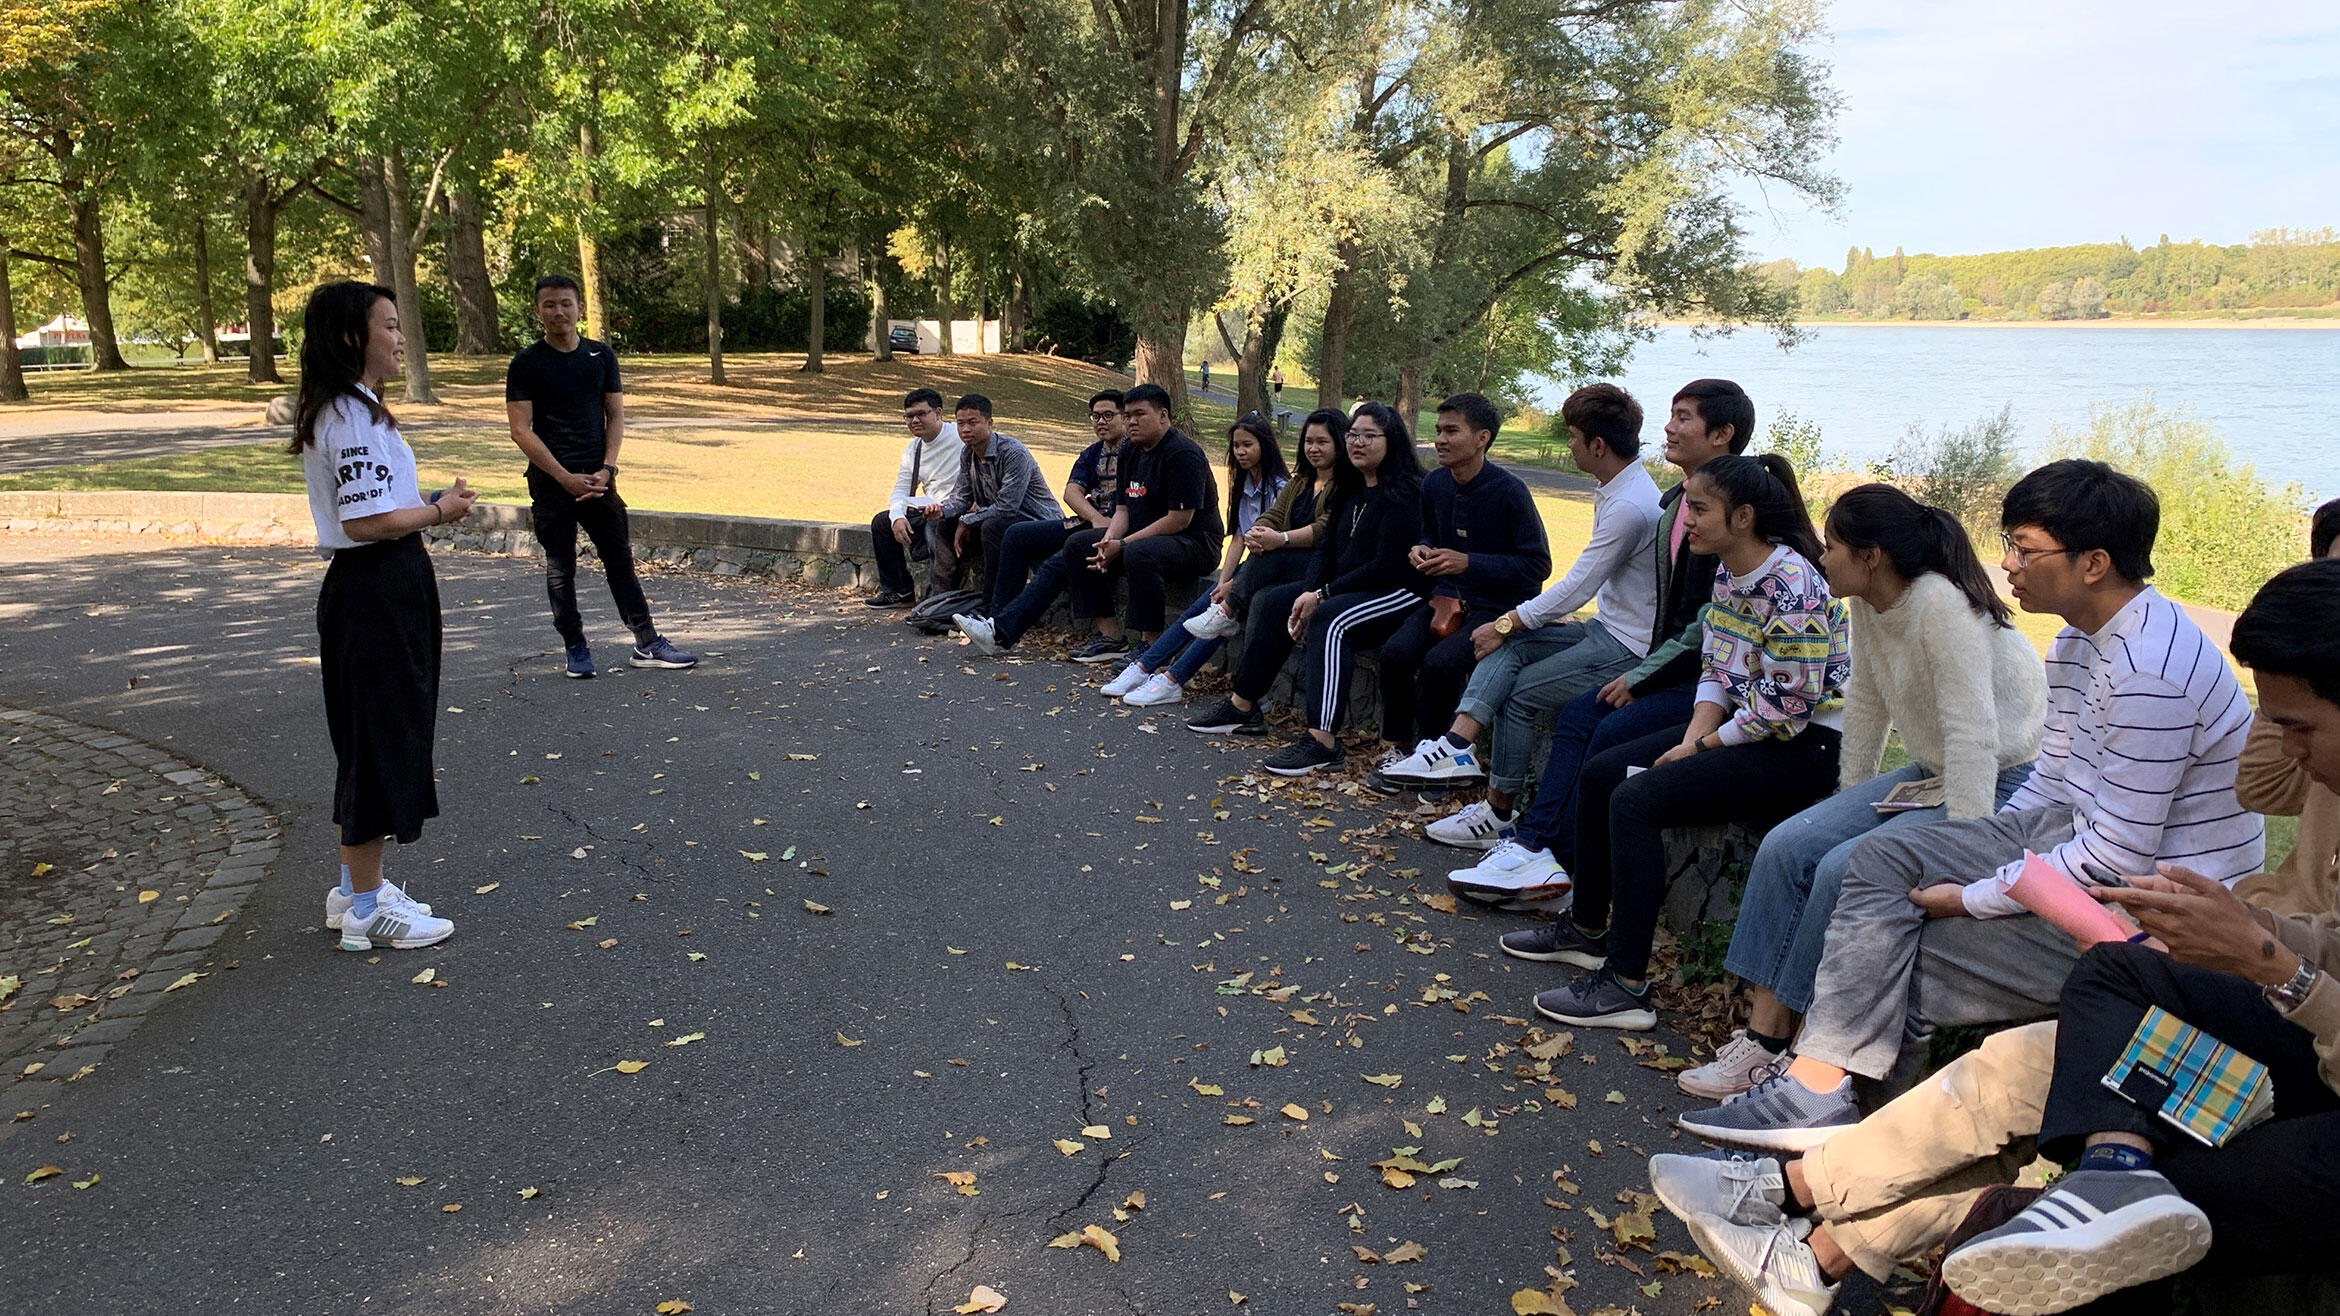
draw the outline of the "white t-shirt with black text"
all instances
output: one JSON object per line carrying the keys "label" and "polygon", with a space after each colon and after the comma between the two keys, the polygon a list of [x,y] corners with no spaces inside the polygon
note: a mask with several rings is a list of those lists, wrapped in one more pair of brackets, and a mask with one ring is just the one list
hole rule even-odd
{"label": "white t-shirt with black text", "polygon": [[361,400],[343,395],[328,405],[315,422],[315,442],[304,451],[304,473],[320,556],[330,558],[336,550],[361,546],[342,526],[346,521],[423,505],[413,452],[393,425],[376,421]]}

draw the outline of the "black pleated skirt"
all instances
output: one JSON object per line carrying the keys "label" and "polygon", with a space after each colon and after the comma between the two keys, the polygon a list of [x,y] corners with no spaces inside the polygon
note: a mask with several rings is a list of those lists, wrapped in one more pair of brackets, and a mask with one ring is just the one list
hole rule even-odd
{"label": "black pleated skirt", "polygon": [[335,552],[316,603],[326,712],[337,764],[333,817],[344,845],[359,845],[388,835],[407,845],[419,839],[423,821],[438,814],[432,763],[442,641],[441,607],[429,557],[419,534]]}

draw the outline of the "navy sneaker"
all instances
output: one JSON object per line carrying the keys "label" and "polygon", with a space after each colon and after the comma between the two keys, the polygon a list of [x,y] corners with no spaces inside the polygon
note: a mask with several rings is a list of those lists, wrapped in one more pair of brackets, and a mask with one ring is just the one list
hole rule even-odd
{"label": "navy sneaker", "polygon": [[647,646],[636,646],[629,659],[630,665],[637,668],[655,668],[677,670],[685,670],[695,667],[699,661],[698,657],[680,649],[663,636],[655,637]]}
{"label": "navy sneaker", "polygon": [[589,645],[583,642],[566,646],[566,662],[565,675],[571,679],[591,679],[597,674]]}
{"label": "navy sneaker", "polygon": [[1098,664],[1128,657],[1132,653],[1126,636],[1107,637],[1101,634],[1093,634],[1088,640],[1068,653],[1069,660],[1084,664]]}

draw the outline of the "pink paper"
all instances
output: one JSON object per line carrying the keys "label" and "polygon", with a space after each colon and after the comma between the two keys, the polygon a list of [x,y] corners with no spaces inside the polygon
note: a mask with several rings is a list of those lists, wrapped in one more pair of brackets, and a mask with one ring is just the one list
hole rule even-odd
{"label": "pink paper", "polygon": [[2104,941],[2126,941],[2133,932],[2085,891],[2081,885],[2034,853],[2026,851],[2024,865],[2008,892],[2017,902],[2071,936],[2083,950]]}

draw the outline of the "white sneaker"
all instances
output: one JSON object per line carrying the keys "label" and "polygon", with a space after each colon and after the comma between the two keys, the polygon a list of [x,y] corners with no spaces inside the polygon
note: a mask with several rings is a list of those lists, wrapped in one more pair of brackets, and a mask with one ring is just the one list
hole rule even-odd
{"label": "white sneaker", "polygon": [[1103,686],[1100,693],[1109,698],[1121,698],[1145,683],[1150,674],[1137,662],[1133,660],[1126,665],[1121,672]]}
{"label": "white sneaker", "polygon": [[994,622],[990,619],[955,613],[950,620],[969,639],[971,647],[979,653],[986,655],[996,655],[1000,650],[996,641]]}
{"label": "white sneaker", "polygon": [[1123,696],[1122,701],[1125,705],[1142,707],[1175,704],[1183,702],[1183,690],[1181,685],[1170,677],[1167,672],[1154,673],[1135,689]]}
{"label": "white sneaker", "polygon": [[[328,889],[325,899],[325,913],[324,925],[327,931],[339,931],[344,917],[354,903],[354,895],[342,893],[338,885]],[[385,879],[379,888],[385,895],[411,900],[399,887]],[[433,913],[429,903],[413,901],[414,908],[425,916]]]}
{"label": "white sneaker", "polygon": [[1443,735],[1422,740],[1410,755],[1382,769],[1383,775],[1395,782],[1407,785],[1432,784],[1452,785],[1486,780],[1486,774],[1476,757],[1474,747],[1456,749]]}
{"label": "white sneaker", "polygon": [[1220,639],[1232,637],[1240,632],[1242,626],[1220,603],[1212,603],[1201,613],[1194,617],[1186,619],[1183,624],[1189,634],[1199,639]]}
{"label": "white sneaker", "polygon": [[434,945],[450,936],[454,930],[451,921],[424,913],[404,893],[385,888],[378,897],[374,914],[361,925],[353,910],[342,919],[339,948],[346,951],[368,951],[376,948],[413,949]]}
{"label": "white sneaker", "polygon": [[1828,1284],[1807,1239],[1811,1225],[1804,1221],[1765,1225],[1743,1225],[1695,1213],[1683,1221],[1698,1246],[1726,1276],[1739,1283],[1762,1309],[1776,1316],[1823,1316],[1832,1306],[1838,1288]]}
{"label": "white sneaker", "polygon": [[1478,865],[1449,872],[1448,882],[1455,894],[1473,902],[1508,909],[1542,909],[1569,892],[1573,882],[1548,849],[1530,849],[1510,839],[1496,845]]}
{"label": "white sneaker", "polygon": [[1515,834],[1514,821],[1499,820],[1490,805],[1480,800],[1449,817],[1428,824],[1423,831],[1429,839],[1441,844],[1462,848],[1489,851]]}
{"label": "white sneaker", "polygon": [[1745,1029],[1734,1030],[1731,1038],[1707,1064],[1684,1071],[1678,1077],[1678,1086],[1688,1094],[1712,1101],[1723,1101],[1745,1092],[1755,1084],[1759,1071],[1774,1065],[1785,1066],[1790,1056],[1783,1053],[1773,1053],[1751,1037]]}

